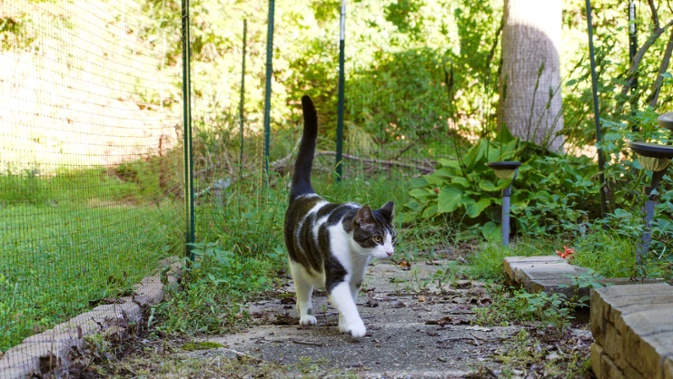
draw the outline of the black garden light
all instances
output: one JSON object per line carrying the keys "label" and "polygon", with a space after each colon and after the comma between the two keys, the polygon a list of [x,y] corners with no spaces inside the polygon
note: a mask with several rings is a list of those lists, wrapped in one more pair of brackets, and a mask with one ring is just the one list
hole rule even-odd
{"label": "black garden light", "polygon": [[510,182],[508,186],[502,190],[502,208],[501,223],[502,241],[505,246],[508,246],[509,242],[510,224],[510,208],[511,186],[512,182],[515,180],[518,173],[518,168],[521,164],[521,162],[513,161],[503,161],[499,162],[490,162],[485,164],[494,171],[496,176],[500,179],[510,179]]}
{"label": "black garden light", "polygon": [[[640,262],[642,256],[648,252],[651,239],[651,223],[654,214],[655,200],[655,190],[669,165],[673,156],[673,146],[654,143],[650,143],[634,141],[628,142],[628,147],[638,155],[638,159],[641,165],[645,170],[652,171],[652,177],[650,185],[645,187],[645,194],[649,197],[644,206],[645,214],[645,226],[641,242],[637,251],[636,261]],[[659,115],[658,120],[659,126],[673,131],[673,112]]]}

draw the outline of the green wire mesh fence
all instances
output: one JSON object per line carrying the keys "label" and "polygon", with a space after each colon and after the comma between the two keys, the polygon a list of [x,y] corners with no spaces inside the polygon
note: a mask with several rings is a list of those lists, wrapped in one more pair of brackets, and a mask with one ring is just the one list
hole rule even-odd
{"label": "green wire mesh fence", "polygon": [[[184,192],[182,144],[181,73],[179,24],[159,26],[172,10],[155,8],[155,2],[125,1],[29,1],[1,0],[0,8],[0,352],[5,352],[30,335],[42,332],[98,304],[105,304],[126,293],[145,276],[156,272],[166,257],[184,254]],[[3,359],[28,359],[24,356],[6,354]]]}
{"label": "green wire mesh fence", "polygon": [[[209,1],[209,13],[200,8],[192,16],[190,51],[181,49],[182,21],[189,21],[177,0],[124,0],[30,1],[0,0],[0,356],[0,365],[19,356],[9,351],[28,336],[37,335],[99,304],[114,303],[144,277],[157,272],[168,257],[185,255],[185,234],[191,234],[185,204],[196,213],[195,242],[218,242],[230,249],[234,233],[243,236],[238,253],[282,252],[277,238],[246,240],[245,233],[268,234],[282,224],[287,182],[301,132],[299,98],[307,92],[319,106],[321,131],[314,173],[318,183],[335,181],[336,75],[334,68],[338,51],[338,16],[326,28],[335,32],[324,41],[307,45],[308,34],[288,47],[292,33],[285,18],[277,20],[283,27],[274,58],[279,60],[273,79],[274,92],[270,99],[270,153],[265,157],[264,102],[267,22],[255,16],[269,12],[265,1],[224,4]],[[432,93],[420,87],[418,99],[397,98],[395,88],[383,88],[373,73],[376,67],[352,60],[346,52],[343,178],[345,183],[385,172],[391,178],[407,178],[431,170],[435,160],[454,151],[443,139],[448,132],[426,126],[446,123],[446,114],[427,115],[422,96],[444,96],[439,87]],[[318,70],[324,83],[334,79],[333,89],[303,81]],[[409,61],[408,72],[419,66],[413,55],[394,57],[391,65]],[[232,203],[234,190],[250,195],[250,203]],[[302,62],[304,49],[316,50],[316,62]],[[250,207],[269,209],[262,221]],[[191,87],[190,101],[184,104],[182,91]],[[185,119],[193,124],[193,134],[184,132]],[[190,57],[191,69],[183,73],[183,59]],[[381,118],[394,110],[405,118]],[[264,162],[269,162],[270,176],[264,176]],[[360,41],[346,44],[357,51]],[[375,31],[353,28],[364,35]],[[406,133],[394,133],[397,127],[405,127]],[[399,86],[416,86],[412,80]],[[414,143],[421,138],[433,143]],[[189,196],[192,184],[194,207]]]}

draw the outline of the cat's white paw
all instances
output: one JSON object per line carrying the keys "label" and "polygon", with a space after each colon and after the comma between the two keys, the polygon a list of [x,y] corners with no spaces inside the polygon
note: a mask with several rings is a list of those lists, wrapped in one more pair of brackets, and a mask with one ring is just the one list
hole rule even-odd
{"label": "cat's white paw", "polygon": [[366,328],[362,320],[358,320],[355,322],[349,323],[339,323],[339,330],[343,333],[350,333],[352,337],[357,338],[364,337],[366,333]]}
{"label": "cat's white paw", "polygon": [[309,315],[305,315],[300,318],[300,325],[315,325],[317,322],[317,320],[315,316]]}

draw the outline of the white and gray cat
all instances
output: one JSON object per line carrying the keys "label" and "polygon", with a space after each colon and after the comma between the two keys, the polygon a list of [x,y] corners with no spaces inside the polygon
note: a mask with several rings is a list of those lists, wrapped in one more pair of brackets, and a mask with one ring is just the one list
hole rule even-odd
{"label": "white and gray cat", "polygon": [[312,292],[314,288],[326,288],[331,302],[339,313],[339,330],[355,337],[364,337],[366,329],[356,307],[357,295],[367,267],[372,257],[387,258],[393,255],[396,241],[396,233],[392,224],[394,205],[392,201],[373,211],[370,207],[351,203],[337,204],[326,201],[315,193],[311,185],[311,174],[318,129],[317,112],[309,96],[302,96],[302,103],[304,118],[304,128],[292,180],[289,205],[285,215],[284,235],[289,254],[290,267],[296,290],[297,306],[301,325],[311,325],[317,323],[312,308]]}

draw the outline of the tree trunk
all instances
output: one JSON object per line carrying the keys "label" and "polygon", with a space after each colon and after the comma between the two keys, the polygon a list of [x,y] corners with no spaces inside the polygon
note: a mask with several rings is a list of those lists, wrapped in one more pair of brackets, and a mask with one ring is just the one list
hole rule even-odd
{"label": "tree trunk", "polygon": [[504,21],[502,40],[502,67],[500,79],[500,104],[498,112],[500,127],[506,126],[512,134],[524,140],[533,142],[552,151],[563,151],[564,136],[559,133],[563,126],[559,52],[560,48],[562,19],[562,0],[505,0]]}

